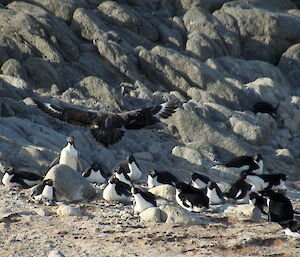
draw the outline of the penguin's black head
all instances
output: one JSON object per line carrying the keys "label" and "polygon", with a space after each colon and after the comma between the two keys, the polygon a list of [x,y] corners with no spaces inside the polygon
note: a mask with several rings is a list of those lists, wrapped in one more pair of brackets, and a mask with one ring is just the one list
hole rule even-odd
{"label": "penguin's black head", "polygon": [[119,179],[113,176],[113,178],[112,176],[109,180],[109,183],[112,184],[116,183],[120,180]]}
{"label": "penguin's black head", "polygon": [[100,170],[100,165],[96,162],[95,162],[91,165],[91,169],[95,171],[96,171]]}
{"label": "penguin's black head", "polygon": [[154,169],[150,171],[149,174],[152,178],[156,177],[158,175],[158,171]]}
{"label": "penguin's black head", "polygon": [[128,163],[131,163],[135,161],[135,157],[132,155],[130,155],[127,157]]}
{"label": "penguin's black head", "polygon": [[8,168],[4,171],[10,175],[16,174],[15,173],[15,172],[14,168],[10,166],[11,167],[6,167]]}
{"label": "penguin's black head", "polygon": [[193,173],[191,176],[192,181],[196,181],[195,180],[201,177],[200,176],[198,173]]}
{"label": "penguin's black head", "polygon": [[213,188],[217,188],[217,183],[212,181],[210,181],[207,186],[210,190],[215,189]]}
{"label": "penguin's black head", "polygon": [[251,192],[249,195],[249,199],[252,200],[257,198],[258,196],[258,194],[254,192]]}
{"label": "penguin's black head", "polygon": [[53,181],[51,179],[47,179],[43,181],[44,183],[44,185],[53,186]]}
{"label": "penguin's black head", "polygon": [[69,136],[68,138],[67,136],[66,142],[72,144],[70,145],[74,145],[74,137],[73,136]]}
{"label": "penguin's black head", "polygon": [[187,188],[188,186],[186,183],[182,182],[177,182],[175,183],[174,183],[176,188],[179,190],[183,190]]}
{"label": "penguin's black head", "polygon": [[288,179],[287,175],[283,173],[279,173],[279,176],[281,180],[286,181]]}
{"label": "penguin's black head", "polygon": [[261,154],[257,153],[253,156],[253,160],[257,163],[261,160],[263,160],[263,158]]}

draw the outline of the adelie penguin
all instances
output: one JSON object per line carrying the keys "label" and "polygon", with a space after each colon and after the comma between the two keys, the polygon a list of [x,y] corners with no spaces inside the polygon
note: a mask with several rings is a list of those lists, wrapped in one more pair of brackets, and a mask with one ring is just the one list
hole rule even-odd
{"label": "adelie penguin", "polygon": [[209,208],[209,199],[206,194],[204,190],[197,189],[188,184],[187,184],[183,182],[177,182],[176,184],[175,182],[176,192],[176,200],[179,205],[183,208],[189,211],[194,212],[199,212],[203,211],[203,207],[205,208]]}
{"label": "adelie penguin", "polygon": [[110,178],[107,185],[103,191],[103,199],[107,201],[115,201],[124,203],[128,203],[132,201],[131,187],[127,184],[123,182],[118,180],[119,179],[112,177],[114,178]]}
{"label": "adelie penguin", "polygon": [[128,175],[127,170],[122,166],[118,166],[113,169],[113,174],[112,176],[118,179],[118,180],[123,182],[129,185],[130,186],[132,186],[132,183],[129,176]]}
{"label": "adelie penguin", "polygon": [[32,188],[31,199],[34,201],[46,201],[50,203],[54,203],[56,200],[56,194],[52,179],[47,179],[40,182],[40,183]]}
{"label": "adelie penguin", "polygon": [[252,156],[239,156],[232,159],[225,164],[225,166],[237,172],[247,171],[251,171],[257,174],[262,174],[263,172],[263,159],[262,155],[257,153],[258,154],[256,154]]}
{"label": "adelie penguin", "polygon": [[178,106],[178,99],[174,99],[167,102],[157,105],[134,110],[130,111],[117,113],[101,111],[96,112],[92,111],[81,110],[76,108],[66,107],[60,105],[48,103],[44,103],[37,100],[33,100],[37,106],[39,108],[46,113],[51,116],[66,122],[83,127],[89,128],[92,135],[96,141],[107,147],[120,141],[124,135],[127,129],[140,129],[151,126],[157,123],[162,119],[166,119],[174,113]]}
{"label": "adelie penguin", "polygon": [[275,192],[271,190],[265,190],[261,192],[262,196],[264,196],[268,198],[268,205],[269,209],[268,216],[268,220],[274,222],[281,222],[291,220],[295,219],[294,218],[294,210],[291,202],[289,198],[284,195],[285,194]]}
{"label": "adelie penguin", "polygon": [[253,105],[251,110],[256,114],[260,112],[261,113],[266,113],[273,117],[274,119],[278,118],[278,114],[277,116],[276,112],[279,106],[279,102],[275,108],[269,103],[265,101],[260,101],[258,102],[257,102]]}
{"label": "adelie penguin", "polygon": [[195,187],[196,188],[201,189],[207,187],[208,183],[210,182],[210,178],[202,174],[197,173],[193,173],[191,176],[191,183],[190,181],[191,186]]}
{"label": "adelie penguin", "polygon": [[131,181],[136,181],[140,179],[142,174],[142,172],[137,162],[136,161],[135,157],[133,155],[129,155],[127,159],[128,163],[129,172],[128,175]]}
{"label": "adelie penguin", "polygon": [[147,192],[135,187],[131,187],[131,192],[134,198],[134,202],[133,207],[135,213],[140,213],[147,209],[151,207],[156,207],[156,202],[155,195],[149,192]]}
{"label": "adelie penguin", "polygon": [[206,194],[209,199],[209,204],[220,204],[224,202],[224,197],[223,193],[219,187],[216,182],[210,181],[207,186],[207,190]]}
{"label": "adelie penguin", "polygon": [[27,189],[39,183],[43,178],[40,176],[32,172],[17,172],[11,167],[9,167],[5,172],[5,173],[2,179],[2,182],[4,186],[12,188],[13,187],[18,187],[23,189]]}
{"label": "adelie penguin", "polygon": [[75,147],[75,140],[73,136],[68,136],[66,139],[66,144],[62,149],[59,156],[52,161],[50,165],[50,167],[54,165],[57,161],[59,158],[59,164],[63,164],[68,166],[73,169],[73,170],[78,171],[78,167],[81,171],[82,170],[82,166],[78,156],[78,152],[76,148]]}
{"label": "adelie penguin", "polygon": [[247,183],[244,179],[240,178],[232,184],[232,185],[227,193],[224,193],[224,196],[228,199],[233,199],[241,203],[245,203],[249,201],[249,194],[252,187],[249,183]]}
{"label": "adelie penguin", "polygon": [[169,172],[165,171],[158,171],[154,169],[150,171],[148,175],[147,182],[148,187],[151,188],[161,185],[169,184],[170,185],[174,185],[178,180],[176,176]]}
{"label": "adelie penguin", "polygon": [[255,206],[260,210],[262,214],[268,215],[269,210],[268,207],[268,202],[267,198],[264,197],[255,192],[251,192],[249,195],[249,203]]}
{"label": "adelie penguin", "polygon": [[82,176],[86,178],[90,183],[95,183],[100,185],[107,182],[107,174],[101,169],[100,165],[96,162],[94,162],[93,164],[82,173]]}

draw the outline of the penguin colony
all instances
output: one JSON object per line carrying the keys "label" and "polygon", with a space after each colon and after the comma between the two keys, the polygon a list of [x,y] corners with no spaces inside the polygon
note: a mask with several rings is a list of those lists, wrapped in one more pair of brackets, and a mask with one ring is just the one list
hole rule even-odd
{"label": "penguin colony", "polygon": [[[148,208],[157,206],[157,196],[146,190],[161,185],[170,185],[175,187],[175,197],[177,204],[187,211],[194,212],[204,212],[212,205],[227,202],[241,202],[253,204],[267,217],[268,221],[280,224],[286,234],[295,237],[300,237],[300,222],[294,218],[295,211],[290,200],[286,195],[287,190],[285,183],[287,177],[284,173],[274,174],[263,174],[263,157],[258,153],[251,156],[238,156],[223,165],[240,174],[240,178],[232,184],[227,192],[222,191],[218,184],[207,176],[196,172],[191,175],[189,183],[181,181],[169,171],[149,170],[146,187],[136,183],[141,179],[142,171],[133,155],[128,155],[127,160],[116,165],[112,170],[110,175],[104,172],[100,164],[95,162],[82,172],[82,177],[86,178],[91,184],[103,185],[103,199],[107,201],[115,201],[133,205],[134,213],[140,213]],[[139,129],[156,123],[161,118],[167,118],[173,114],[178,106],[177,101],[173,100],[156,106],[117,114],[101,112],[95,113],[64,107],[34,100],[38,107],[48,114],[61,120],[77,125],[89,127],[94,138],[100,143],[107,147],[118,142],[124,135],[124,129]],[[10,166],[5,172],[2,181],[3,185],[10,188],[31,189],[31,200],[35,202],[46,202],[55,205],[56,197],[55,182],[31,172],[17,172]],[[67,137],[66,145],[61,151],[58,163],[67,165],[77,172],[81,166],[77,150],[74,143],[74,137]],[[258,102],[253,108],[254,113],[261,112],[269,113],[273,118],[278,106],[274,108],[265,102]],[[105,119],[109,120],[107,128],[100,124]]]}

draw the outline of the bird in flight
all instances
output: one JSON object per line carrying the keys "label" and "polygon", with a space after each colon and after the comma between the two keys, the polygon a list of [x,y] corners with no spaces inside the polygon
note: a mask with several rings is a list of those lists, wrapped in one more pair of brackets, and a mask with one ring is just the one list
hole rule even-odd
{"label": "bird in flight", "polygon": [[161,120],[159,118],[166,119],[173,114],[178,106],[178,100],[174,99],[158,105],[134,110],[117,113],[101,111],[96,112],[92,111],[81,110],[76,108],[66,107],[49,103],[44,103],[34,99],[35,104],[43,111],[49,115],[71,124],[89,128],[92,135],[98,142],[107,147],[116,143],[121,140],[124,135],[126,129],[141,129],[155,124]]}

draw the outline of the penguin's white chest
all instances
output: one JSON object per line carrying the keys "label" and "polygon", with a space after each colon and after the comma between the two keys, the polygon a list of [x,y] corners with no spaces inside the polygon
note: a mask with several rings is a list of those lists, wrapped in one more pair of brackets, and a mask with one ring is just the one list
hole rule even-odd
{"label": "penguin's white chest", "polygon": [[139,168],[136,164],[135,162],[131,162],[133,163],[129,163],[128,165],[130,172],[129,171],[128,175],[132,181],[134,181],[140,179],[140,178],[142,174],[141,170]]}
{"label": "penguin's white chest", "polygon": [[46,185],[43,190],[42,193],[42,198],[48,200],[53,200],[54,196],[54,188],[52,186]]}
{"label": "penguin's white chest", "polygon": [[8,187],[11,187],[18,186],[18,184],[14,182],[11,182],[12,177],[15,175],[11,174],[13,175],[9,175],[8,173],[5,173],[2,179],[3,186],[4,185]]}
{"label": "penguin's white chest", "polygon": [[150,202],[146,201],[140,194],[134,194],[135,205],[134,206],[134,212],[140,213],[141,212],[147,209],[148,208],[155,206]]}
{"label": "penguin's white chest", "polygon": [[132,185],[131,181],[127,179],[123,173],[119,174],[120,173],[115,173],[116,178],[125,183],[131,186]]}
{"label": "penguin's white chest", "polygon": [[96,171],[92,170],[90,174],[91,175],[87,177],[87,179],[90,183],[94,183],[101,184],[106,182],[106,180],[101,174],[100,170]]}
{"label": "penguin's white chest", "polygon": [[72,146],[66,146],[66,147],[62,149],[60,156],[59,164],[62,164],[67,165],[76,171],[77,171],[78,155],[78,153],[76,149]]}
{"label": "penguin's white chest", "polygon": [[151,188],[161,185],[163,185],[157,181],[157,177],[154,177],[154,178],[149,175],[148,174],[147,183],[148,187]]}
{"label": "penguin's white chest", "polygon": [[221,200],[217,193],[215,188],[212,189],[212,190],[208,188],[207,191],[207,196],[209,199],[209,203],[212,204],[218,204],[222,202],[222,198]]}
{"label": "penguin's white chest", "polygon": [[256,164],[260,167],[257,169],[252,171],[259,175],[263,174],[263,160],[261,160]]}

